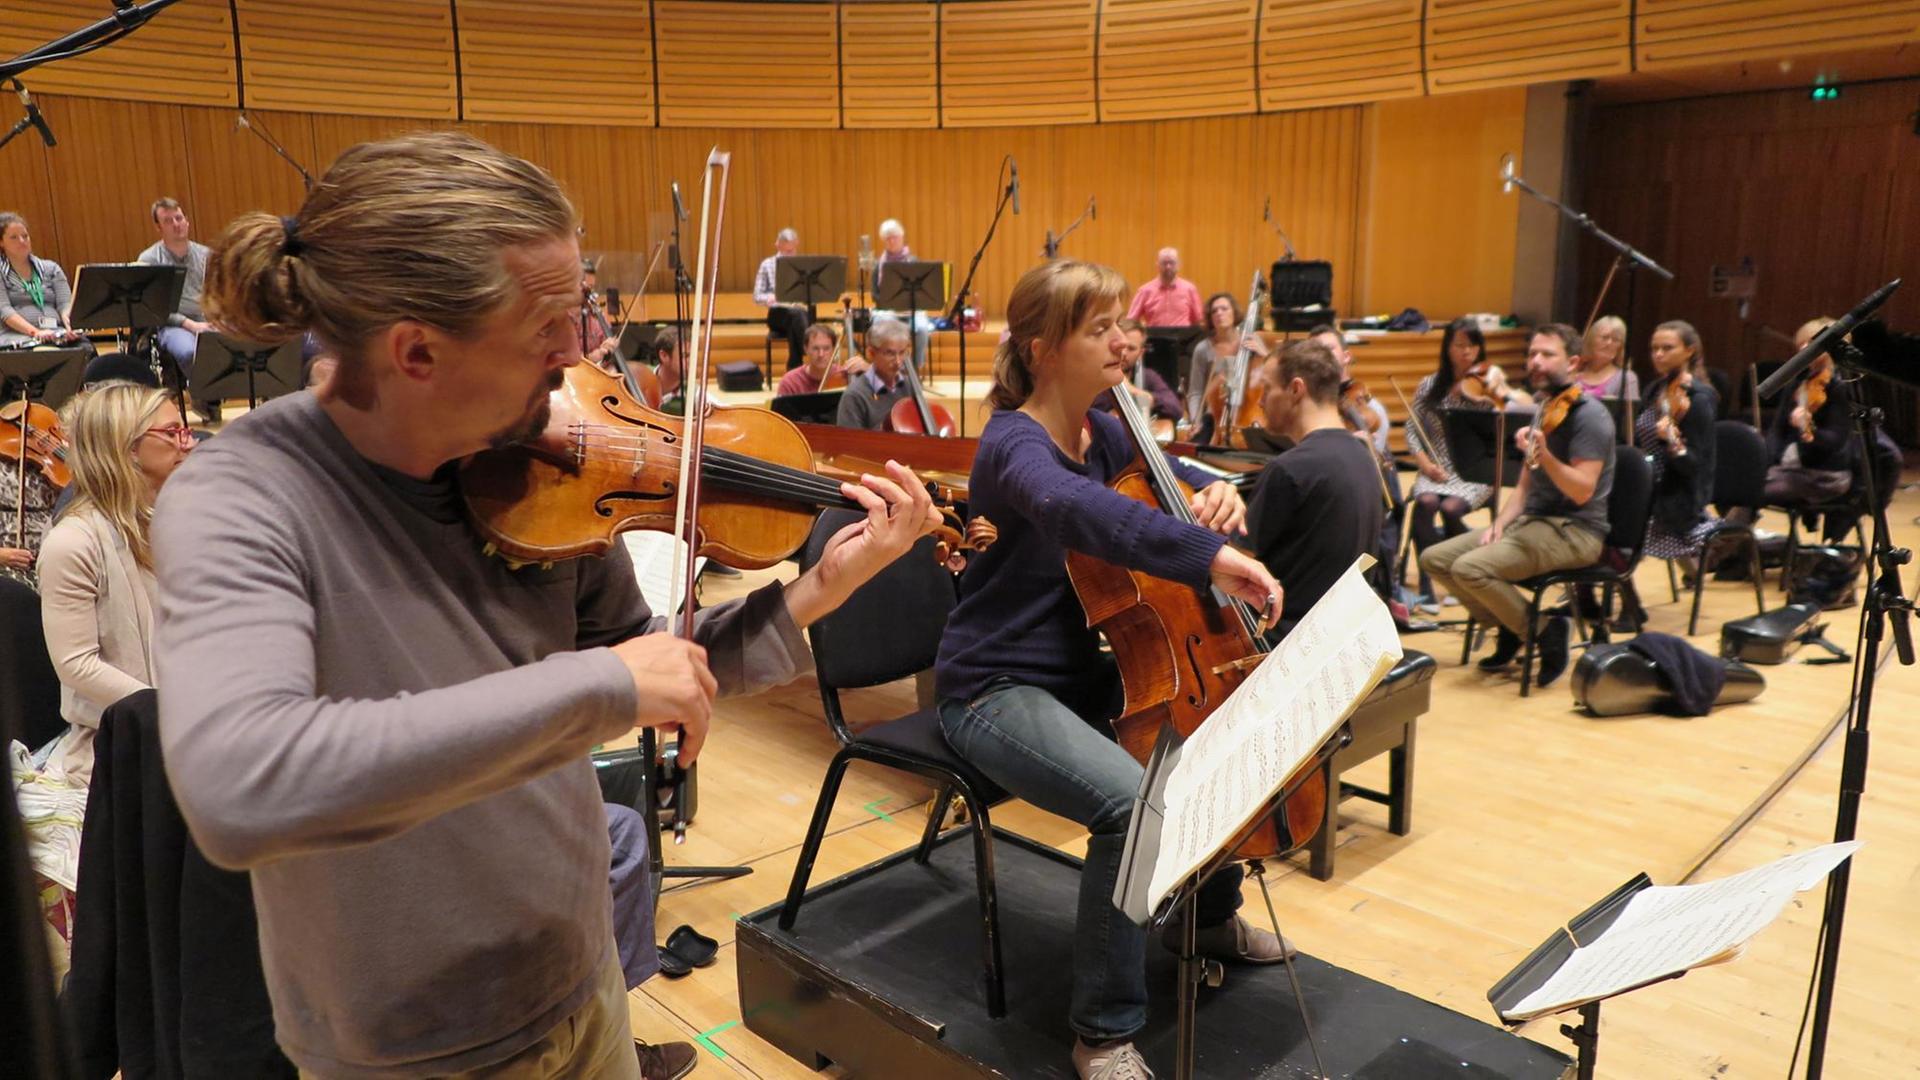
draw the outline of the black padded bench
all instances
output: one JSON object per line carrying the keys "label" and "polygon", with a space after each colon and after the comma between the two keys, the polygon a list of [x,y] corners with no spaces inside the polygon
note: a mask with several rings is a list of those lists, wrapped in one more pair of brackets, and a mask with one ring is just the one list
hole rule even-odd
{"label": "black padded bench", "polygon": [[[1322,825],[1309,844],[1310,872],[1316,880],[1328,880],[1333,873],[1338,807],[1344,798],[1357,797],[1388,806],[1389,832],[1403,836],[1410,832],[1416,721],[1430,706],[1432,679],[1437,666],[1430,654],[1406,649],[1401,659],[1349,718],[1353,741],[1336,753],[1328,765],[1327,786],[1328,801]],[[1381,792],[1340,780],[1342,773],[1384,752],[1390,754],[1388,790]]]}

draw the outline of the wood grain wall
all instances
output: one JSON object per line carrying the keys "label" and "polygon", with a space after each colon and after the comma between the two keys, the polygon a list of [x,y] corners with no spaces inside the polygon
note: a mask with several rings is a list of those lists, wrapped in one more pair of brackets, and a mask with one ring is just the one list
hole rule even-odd
{"label": "wood grain wall", "polygon": [[[956,285],[992,217],[1002,155],[1015,155],[1024,185],[1022,215],[1005,215],[976,278],[988,314],[998,314],[1014,278],[1038,258],[1047,229],[1062,230],[1095,197],[1100,213],[1066,240],[1063,254],[1111,263],[1137,283],[1151,274],[1155,250],[1168,243],[1182,249],[1188,275],[1204,289],[1244,293],[1249,273],[1278,257],[1281,244],[1260,216],[1267,199],[1301,257],[1335,264],[1335,305],[1343,312],[1396,310],[1410,304],[1442,318],[1467,310],[1505,310],[1511,291],[1513,209],[1486,180],[1499,153],[1519,146],[1519,89],[1370,106],[1126,123],[957,129],[800,130],[471,122],[457,125],[548,168],[564,183],[583,214],[587,250],[630,253],[610,261],[609,282],[631,292],[644,253],[670,229],[668,184],[676,179],[694,201],[706,152],[716,144],[733,150],[735,170],[722,269],[722,288],[744,291],[778,228],[795,226],[807,252],[855,255],[859,234],[874,235],[882,218],[900,218],[917,255],[950,261]],[[62,141],[52,152],[25,138],[0,151],[0,204],[28,215],[39,253],[68,264],[127,259],[154,239],[147,206],[162,193],[183,199],[204,240],[247,209],[293,212],[303,194],[299,177],[254,136],[234,129],[232,110],[48,94],[40,98]],[[318,175],[338,152],[359,141],[453,122],[252,110],[248,114]]]}

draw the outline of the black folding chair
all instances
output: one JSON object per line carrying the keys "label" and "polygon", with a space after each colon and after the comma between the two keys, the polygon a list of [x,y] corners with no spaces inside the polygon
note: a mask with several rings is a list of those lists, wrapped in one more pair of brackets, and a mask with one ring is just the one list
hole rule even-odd
{"label": "black folding chair", "polygon": [[[1714,561],[1713,555],[1735,545],[1746,549],[1756,601],[1756,614],[1764,612],[1761,554],[1752,522],[1763,503],[1768,455],[1764,437],[1748,423],[1724,419],[1716,422],[1716,464],[1712,500],[1720,516],[1699,546],[1687,635],[1696,635],[1705,579]],[[1746,521],[1731,521],[1726,515],[1737,508],[1746,511]]]}
{"label": "black folding chair", "polygon": [[60,714],[60,684],[47,649],[42,625],[40,596],[31,587],[0,574],[0,721],[32,750],[58,737],[67,727]]}
{"label": "black folding chair", "polygon": [[[794,927],[844,773],[853,761],[866,761],[925,777],[940,786],[914,859],[924,865],[940,832],[951,796],[957,792],[969,811],[974,848],[988,1011],[996,1019],[1006,1014],[988,806],[1006,794],[954,752],[944,740],[936,710],[928,708],[855,732],[847,725],[839,698],[840,690],[882,685],[931,668],[956,594],[951,573],[933,557],[933,540],[926,538],[860,588],[842,606],[809,628],[825,719],[840,746],[828,769],[779,919],[781,930]],[[823,512],[797,560],[804,571],[818,562],[828,538],[861,515],[848,509]]]}
{"label": "black folding chair", "polygon": [[[1529,602],[1522,660],[1521,697],[1529,697],[1542,597],[1548,589],[1563,586],[1602,586],[1603,592],[1601,611],[1611,610],[1615,589],[1631,577],[1643,554],[1651,505],[1651,469],[1644,452],[1625,444],[1615,446],[1616,461],[1608,504],[1609,531],[1599,561],[1587,567],[1553,571],[1512,583],[1516,588],[1529,594]],[[1469,654],[1474,637],[1474,621],[1470,616],[1465,630]],[[1594,632],[1597,641],[1605,629],[1602,622]]]}

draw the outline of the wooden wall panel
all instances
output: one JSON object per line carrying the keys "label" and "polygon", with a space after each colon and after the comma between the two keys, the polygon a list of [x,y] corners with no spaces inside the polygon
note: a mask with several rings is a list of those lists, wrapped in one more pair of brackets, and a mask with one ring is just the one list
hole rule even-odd
{"label": "wooden wall panel", "polygon": [[1422,35],[1423,0],[1265,0],[1259,35],[1259,105],[1264,111],[1374,101],[1424,94]]}
{"label": "wooden wall panel", "polygon": [[843,125],[848,128],[897,127],[935,128],[939,125],[938,18],[933,4],[865,3],[839,4]]}
{"label": "wooden wall panel", "polygon": [[1100,10],[1098,77],[1101,121],[1247,113],[1255,111],[1255,40],[1257,0],[1104,0]]}
{"label": "wooden wall panel", "polygon": [[455,120],[458,94],[454,53],[453,10],[448,0],[331,0],[324,6],[299,0],[237,0],[247,105],[265,108]]}
{"label": "wooden wall panel", "polygon": [[1412,305],[1436,322],[1470,311],[1506,312],[1511,302],[1520,195],[1502,193],[1494,171],[1501,155],[1524,146],[1526,90],[1516,87],[1476,93],[1386,102],[1369,109],[1367,195],[1363,209],[1363,264],[1357,313],[1391,313]]}
{"label": "wooden wall panel", "polygon": [[72,138],[64,138],[48,159],[57,248],[42,241],[43,226],[35,225],[37,253],[60,262],[70,273],[81,262],[127,262],[158,238],[150,217],[150,203],[162,194],[183,197],[190,189],[189,166],[181,149],[186,140],[183,116],[187,106],[73,97],[59,100]]}
{"label": "wooden wall panel", "polygon": [[[1911,132],[1920,79],[1851,86],[1838,101],[1812,103],[1802,89],[1597,109],[1586,143],[1608,148],[1596,157],[1585,197],[1589,214],[1676,272],[1672,283],[1641,274],[1631,293],[1616,282],[1605,309],[1629,320],[1631,350],[1644,366],[1650,329],[1662,319],[1685,318],[1700,330],[1710,364],[1736,372],[1753,359],[1785,360],[1790,348],[1765,333],[1766,326],[1789,336],[1807,317],[1839,314],[1891,277],[1903,276],[1910,282],[1882,310],[1890,324],[1911,330],[1920,324],[1920,233],[1920,141]],[[1756,293],[1744,322],[1733,302],[1707,296],[1710,266],[1736,263],[1751,256],[1758,270]],[[1583,311],[1592,303],[1610,256],[1592,241],[1582,240],[1578,307]]]}
{"label": "wooden wall panel", "polygon": [[942,124],[949,127],[1093,122],[1096,118],[1095,49],[1098,0],[979,0],[975,2],[939,5]]}
{"label": "wooden wall panel", "polygon": [[[24,78],[32,90],[89,96],[204,105],[237,105],[239,91],[231,13],[227,0],[181,0],[130,38],[86,55],[40,66]],[[103,18],[109,10],[93,0],[9,0],[0,16],[0,55],[11,56],[39,46]]]}
{"label": "wooden wall panel", "polygon": [[1636,36],[1636,67],[1640,70],[1660,70],[1740,59],[1875,47],[1895,40],[1920,36],[1920,0],[1652,0],[1638,0]]}
{"label": "wooden wall panel", "polygon": [[1428,93],[1440,93],[1625,73],[1631,70],[1632,0],[1428,0],[1425,44]]}
{"label": "wooden wall panel", "polygon": [[[200,240],[212,244],[225,224],[241,213],[258,209],[277,214],[294,214],[304,199],[304,186],[298,173],[257,136],[236,129],[228,111],[183,108],[181,118],[188,184],[185,189],[154,193],[171,195],[182,201]],[[317,176],[326,163],[315,152],[313,118],[306,114],[251,111],[250,120],[280,140],[295,159]]]}
{"label": "wooden wall panel", "polygon": [[[649,6],[627,0],[546,0],[539,6],[538,49],[529,49],[528,6],[521,0],[460,0],[457,6],[464,116],[469,119],[595,124],[652,125],[655,121],[652,21]],[[555,70],[554,56],[572,56],[583,60],[569,76]]]}
{"label": "wooden wall panel", "polygon": [[660,121],[663,126],[723,126],[836,127],[839,123],[839,63],[836,12],[832,3],[711,3],[688,0],[656,0],[654,12],[660,83]]}

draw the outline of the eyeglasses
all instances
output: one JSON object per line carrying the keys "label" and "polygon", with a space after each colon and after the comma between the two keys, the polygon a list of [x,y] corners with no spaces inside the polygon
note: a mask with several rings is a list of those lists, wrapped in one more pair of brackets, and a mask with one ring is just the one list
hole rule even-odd
{"label": "eyeglasses", "polygon": [[147,435],[155,435],[168,439],[181,446],[192,446],[195,441],[194,434],[191,428],[183,424],[178,424],[162,427],[155,427],[147,429],[142,433],[143,437]]}
{"label": "eyeglasses", "polygon": [[904,358],[909,350],[903,347],[892,348],[877,346],[870,346],[867,351],[869,356],[876,358],[899,359]]}

